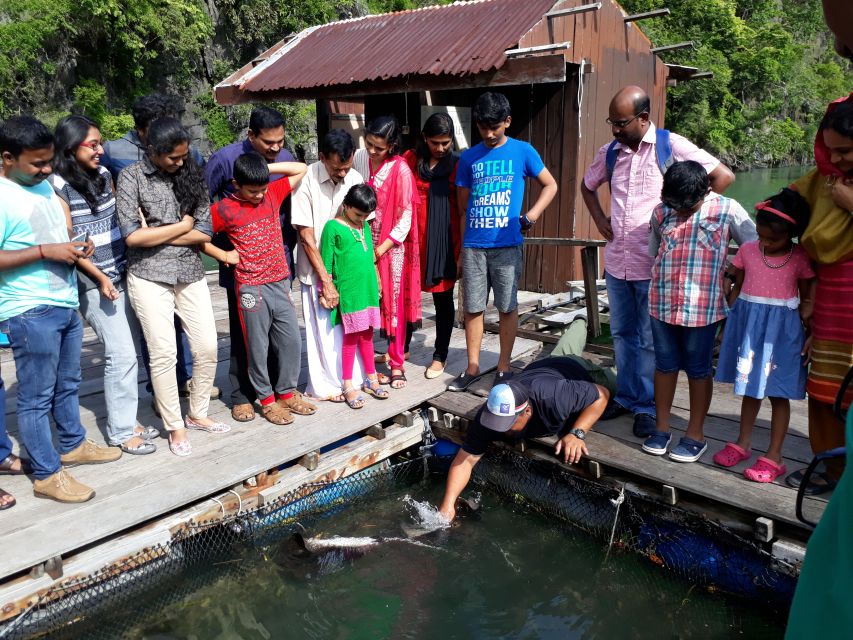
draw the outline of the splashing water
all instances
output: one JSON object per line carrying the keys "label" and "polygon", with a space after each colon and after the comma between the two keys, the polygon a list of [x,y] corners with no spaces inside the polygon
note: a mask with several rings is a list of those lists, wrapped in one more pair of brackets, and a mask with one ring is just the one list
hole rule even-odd
{"label": "splashing water", "polygon": [[407,494],[402,499],[412,523],[403,523],[402,527],[405,533],[410,537],[418,537],[438,530],[450,528],[451,524],[434,506],[427,501],[417,501]]}

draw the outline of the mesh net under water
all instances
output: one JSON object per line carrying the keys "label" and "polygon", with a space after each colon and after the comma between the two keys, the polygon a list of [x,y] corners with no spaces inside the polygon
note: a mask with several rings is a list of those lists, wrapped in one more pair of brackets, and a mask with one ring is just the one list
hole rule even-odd
{"label": "mesh net under water", "polygon": [[[165,545],[146,550],[122,563],[78,581],[66,581],[40,598],[26,613],[0,630],[0,638],[25,638],[44,634],[54,638],[107,638],[138,637],[141,622],[157,618],[159,611],[222,581],[239,585],[260,561],[268,561],[270,551],[304,525],[310,529],[325,519],[356,506],[422,483],[427,475],[427,460],[419,458],[392,464],[384,463],[335,484],[304,486],[259,509],[224,521],[189,527]],[[636,552],[700,586],[711,587],[787,606],[795,580],[775,570],[768,554],[720,526],[688,515],[678,508],[664,507],[625,491],[621,497],[610,487],[574,476],[548,464],[529,459],[509,451],[486,457],[477,468],[476,479],[515,501],[586,532],[594,538],[610,544],[608,553]],[[656,578],[647,571],[631,573],[631,580],[644,592],[654,593]],[[619,571],[613,563],[597,576],[606,589],[617,589],[625,580],[608,580],[606,570]],[[218,615],[212,603],[210,615]]]}
{"label": "mesh net under water", "polygon": [[680,508],[663,504],[627,487],[619,491],[610,486],[582,478],[548,462],[529,458],[507,450],[485,459],[477,468],[478,479],[510,499],[521,501],[538,511],[568,523],[607,543],[611,553],[624,551],[641,554],[655,564],[665,568],[696,585],[759,601],[778,610],[787,610],[797,583],[791,567],[782,565],[761,547],[721,524]]}

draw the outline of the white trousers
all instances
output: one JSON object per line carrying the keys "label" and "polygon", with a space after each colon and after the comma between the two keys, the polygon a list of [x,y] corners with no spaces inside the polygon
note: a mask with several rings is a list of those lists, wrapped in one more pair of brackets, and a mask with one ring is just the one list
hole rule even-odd
{"label": "white trousers", "polygon": [[205,278],[193,283],[170,285],[151,281],[128,274],[128,291],[130,300],[143,331],[149,352],[151,380],[156,402],[165,426],[168,431],[184,428],[175,369],[177,349],[174,325],[174,317],[176,308],[188,338],[193,360],[193,375],[189,388],[189,416],[201,420],[207,417],[217,363],[217,333],[209,290]]}
{"label": "white trousers", "polygon": [[[320,304],[316,287],[301,283],[302,306],[306,337],[306,351],[308,366],[308,378],[307,393],[315,398],[326,399],[340,394],[342,390],[342,374],[341,357],[344,333],[341,325],[332,325],[329,311]],[[361,364],[356,357],[353,373],[353,383],[357,388],[363,381],[364,377]]]}

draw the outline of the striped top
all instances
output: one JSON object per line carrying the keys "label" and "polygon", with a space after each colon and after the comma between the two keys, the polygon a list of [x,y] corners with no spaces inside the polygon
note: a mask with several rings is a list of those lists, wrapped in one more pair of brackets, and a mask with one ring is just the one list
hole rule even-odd
{"label": "striped top", "polygon": [[[115,196],[113,192],[111,174],[105,167],[101,166],[98,171],[105,179],[104,191],[98,196],[94,211],[83,196],[62,177],[54,173],[49,178],[54,190],[69,206],[74,236],[87,232],[95,245],[95,251],[89,260],[115,284],[123,277],[127,269],[127,253],[124,239],[119,229]],[[97,284],[82,272],[78,271],[79,286],[86,290],[97,288]]]}
{"label": "striped top", "polygon": [[706,326],[725,318],[728,312],[723,285],[723,276],[730,239],[734,239],[738,245],[757,239],[755,225],[746,212],[736,201],[711,192],[707,195],[700,209],[689,217],[682,217],[666,205],[660,204],[654,209],[650,224],[649,255],[654,256],[649,291],[649,314],[664,323],[688,327]]}

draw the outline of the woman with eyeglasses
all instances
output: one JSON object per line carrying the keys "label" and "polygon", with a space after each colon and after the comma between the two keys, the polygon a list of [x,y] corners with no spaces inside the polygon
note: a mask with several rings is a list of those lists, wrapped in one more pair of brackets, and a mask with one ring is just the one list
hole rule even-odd
{"label": "woman with eyeglasses", "polygon": [[138,396],[137,369],[137,339],[139,327],[126,293],[127,250],[119,228],[114,191],[110,172],[99,163],[103,153],[101,134],[96,124],[85,116],[73,115],[60,120],[55,132],[55,154],[52,174],[49,179],[63,206],[72,238],[91,238],[96,249],[90,258],[77,260],[80,311],[105,347],[104,392],[107,411],[108,443],[130,454],[141,455],[153,453],[157,448],[149,439],[159,435],[155,428],[138,426],[136,420]]}

